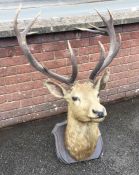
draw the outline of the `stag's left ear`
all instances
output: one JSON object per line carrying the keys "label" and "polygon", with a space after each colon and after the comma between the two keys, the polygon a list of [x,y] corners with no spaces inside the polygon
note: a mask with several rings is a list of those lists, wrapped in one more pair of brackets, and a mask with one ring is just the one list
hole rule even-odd
{"label": "stag's left ear", "polygon": [[97,89],[99,91],[104,89],[106,85],[107,81],[108,83],[110,72],[108,68],[107,68],[104,73],[102,77],[98,80],[96,81],[94,85],[95,89]]}
{"label": "stag's left ear", "polygon": [[66,94],[66,90],[60,85],[52,81],[49,80],[44,82],[44,86],[47,87],[51,94],[52,94],[56,97],[60,98],[64,98],[65,94]]}

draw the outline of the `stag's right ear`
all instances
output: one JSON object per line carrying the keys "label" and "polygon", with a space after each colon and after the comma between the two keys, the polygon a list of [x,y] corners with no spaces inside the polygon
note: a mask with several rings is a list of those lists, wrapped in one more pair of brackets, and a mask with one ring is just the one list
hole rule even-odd
{"label": "stag's right ear", "polygon": [[108,68],[107,68],[101,78],[95,82],[94,86],[97,90],[98,88],[98,91],[103,90],[105,88],[107,81],[108,83],[110,72]]}
{"label": "stag's right ear", "polygon": [[44,86],[47,87],[51,94],[52,94],[56,97],[60,98],[64,98],[65,94],[66,94],[66,90],[60,85],[52,81],[49,80],[44,82]]}

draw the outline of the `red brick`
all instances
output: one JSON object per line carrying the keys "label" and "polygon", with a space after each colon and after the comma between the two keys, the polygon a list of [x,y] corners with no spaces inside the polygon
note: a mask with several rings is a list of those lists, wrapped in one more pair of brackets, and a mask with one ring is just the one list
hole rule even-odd
{"label": "red brick", "polygon": [[32,98],[28,98],[30,99],[25,99],[21,100],[20,105],[21,108],[29,106],[32,106],[33,104]]}
{"label": "red brick", "polygon": [[138,76],[139,72],[139,70],[137,69],[132,69],[134,70],[130,70],[129,75],[129,77]]}
{"label": "red brick", "polygon": [[6,93],[6,89],[5,86],[0,86],[0,95],[4,95]]}
{"label": "red brick", "polygon": [[129,65],[129,68],[132,69],[138,69],[139,67],[139,61],[135,62],[134,62]]}
{"label": "red brick", "polygon": [[90,37],[90,34],[92,33],[88,32],[78,31],[79,34],[80,32],[80,38],[86,38]]}
{"label": "red brick", "polygon": [[123,72],[115,73],[110,75],[110,77],[109,81],[116,81],[120,79],[128,78],[129,76],[129,71],[125,71]]}
{"label": "red brick", "polygon": [[139,46],[139,39],[132,39],[131,41],[130,39],[131,45],[131,47],[134,47]]}
{"label": "red brick", "polygon": [[[118,90],[119,89],[115,87],[110,89],[107,89],[107,86],[105,91],[103,91],[105,95],[110,95],[117,94]],[[102,95],[102,94],[101,93],[101,95]]]}
{"label": "red brick", "polygon": [[6,103],[0,104],[0,112],[7,111],[19,108],[20,106],[20,102],[18,101],[14,102],[13,100],[12,102],[8,102]]}
{"label": "red brick", "polygon": [[54,101],[55,103],[56,97],[53,96],[55,95],[50,94],[50,91],[49,93],[46,97],[45,95],[45,101],[52,102],[51,105],[52,107],[53,103]]}
{"label": "red brick", "polygon": [[99,41],[103,44],[109,43],[109,39],[110,40],[108,36],[104,36],[100,35],[96,37],[95,36],[94,44],[98,44],[98,40]]}
{"label": "red brick", "polygon": [[121,48],[121,49],[130,48],[131,46],[131,41],[129,40],[127,41],[122,41]]}
{"label": "red brick", "polygon": [[54,52],[45,52],[41,53],[37,53],[32,55],[37,59],[38,62],[45,61],[53,60],[54,58]]}
{"label": "red brick", "polygon": [[0,95],[0,104],[7,102],[6,101],[5,95]]}
{"label": "red brick", "polygon": [[76,31],[71,31],[73,32],[70,31],[68,32],[66,32],[65,35],[65,39],[68,40],[75,39],[76,37]]}
{"label": "red brick", "polygon": [[139,46],[135,46],[137,47],[131,47],[131,55],[139,54]]}
{"label": "red brick", "polygon": [[37,89],[43,87],[43,81],[41,80],[34,80],[36,81],[32,81],[32,87],[33,89]]}
{"label": "red brick", "polygon": [[31,53],[38,53],[42,52],[42,45],[40,44],[33,44],[29,46]]}
{"label": "red brick", "polygon": [[31,77],[33,81],[38,80],[40,80],[47,79],[47,75],[45,75],[42,73],[38,71],[36,72],[32,72],[30,76]]}
{"label": "red brick", "polygon": [[81,47],[83,48],[79,48],[79,56],[87,55],[87,57],[90,52],[89,47]]}
{"label": "red brick", "polygon": [[87,71],[92,70],[93,70],[93,69],[95,66],[95,64],[91,62],[90,63],[86,63],[82,64],[79,66],[79,70],[80,72],[85,71],[89,70]]}
{"label": "red brick", "polygon": [[[72,71],[71,70],[71,66],[66,66],[67,67],[60,67],[55,69],[56,73],[62,75],[66,75],[70,74],[70,76]],[[67,63],[67,64],[68,65],[68,64],[71,65],[71,63]]]}
{"label": "red brick", "polygon": [[56,59],[61,58],[59,59],[70,57],[70,53],[69,50],[58,50],[60,51],[55,51],[54,54]]}
{"label": "red brick", "polygon": [[92,54],[99,53],[99,46],[97,45],[93,45],[88,47],[89,51],[89,54]]}
{"label": "red brick", "polygon": [[16,56],[16,58],[18,62],[16,62],[16,66],[17,65],[29,64],[29,62],[25,56],[23,55],[19,55],[21,56]]}
{"label": "red brick", "polygon": [[17,101],[24,99],[31,98],[32,96],[32,90],[28,91],[24,91],[20,92],[21,91],[10,93],[12,94],[5,94],[5,98],[8,102]]}
{"label": "red brick", "polygon": [[4,67],[3,70],[4,75],[7,76],[16,75],[17,73],[17,66],[12,66],[8,67]]}
{"label": "red brick", "polygon": [[123,72],[129,70],[130,70],[129,64],[123,64],[125,65],[121,65],[111,66],[110,69],[111,74],[116,73]]}
{"label": "red brick", "polygon": [[[117,66],[123,64],[123,63],[126,64],[129,62],[126,63],[127,60],[125,58],[126,58],[127,57],[121,57],[119,58],[114,58],[112,62],[113,63],[110,63],[111,68],[113,66]],[[125,62],[124,61],[124,59],[125,59]],[[128,57],[129,57],[129,56],[128,55]]]}
{"label": "red brick", "polygon": [[17,83],[17,76],[15,75],[11,76],[9,76],[5,77],[5,83],[6,85],[15,84]]}
{"label": "red brick", "polygon": [[82,39],[75,39],[70,41],[71,45],[72,48],[76,48],[89,46],[89,38],[86,38]]}
{"label": "red brick", "polygon": [[81,56],[77,57],[78,64],[82,64],[90,62],[89,61],[89,56],[87,55],[85,56]]}
{"label": "red brick", "polygon": [[10,47],[18,45],[16,38],[10,37],[6,37],[8,38],[0,38],[0,47],[5,48],[6,47]]}
{"label": "red brick", "polygon": [[129,56],[131,52],[131,48],[127,48],[123,49],[120,49],[116,57],[116,58],[119,57]]}
{"label": "red brick", "polygon": [[0,86],[1,86],[5,85],[5,77],[0,77]]}
{"label": "red brick", "polygon": [[128,78],[123,78],[125,79],[121,79],[116,81],[112,81],[107,83],[108,87],[108,88],[112,88],[119,87],[125,85],[129,84],[128,83]]}
{"label": "red brick", "polygon": [[35,68],[33,67],[29,64],[25,64],[23,65],[19,65],[16,67],[17,71],[16,69],[17,73],[17,74],[30,73],[35,71]]}
{"label": "red brick", "polygon": [[21,48],[19,47],[21,46],[16,46],[15,49],[15,56],[23,55],[23,52]]}
{"label": "red brick", "polygon": [[27,82],[32,80],[32,74],[30,73],[26,73],[22,74],[18,74],[16,75],[17,83]]}
{"label": "red brick", "polygon": [[54,35],[54,40],[56,41],[60,41],[65,40],[65,33],[57,33],[55,34]]}
{"label": "red brick", "polygon": [[137,23],[133,25],[129,24],[123,25],[123,32],[130,32],[137,31],[139,27],[138,23]]}
{"label": "red brick", "polygon": [[126,85],[125,85],[118,88],[118,93],[126,92],[131,90],[136,89],[136,84],[128,85],[130,84]]}
{"label": "red brick", "polygon": [[123,32],[125,33],[121,33],[121,36],[122,42],[128,40],[133,39],[131,37],[131,33],[129,32]]}
{"label": "red brick", "polygon": [[4,67],[12,66],[16,66],[16,65],[20,64],[20,61],[18,57],[7,57],[0,59],[0,65]]}
{"label": "red brick", "polygon": [[97,40],[94,35],[90,37],[89,40],[89,45],[97,45],[99,43],[96,43],[96,39]]}
{"label": "red brick", "polygon": [[139,91],[133,90],[129,91],[127,91],[126,94],[127,97],[133,97],[139,94]]}
{"label": "red brick", "polygon": [[45,102],[45,96],[40,96],[32,98],[33,105],[41,104]]}
{"label": "red brick", "polygon": [[91,62],[96,62],[96,65],[97,63],[99,60],[99,58],[100,54],[98,53],[94,53],[96,54],[91,54],[89,55],[90,61]]}
{"label": "red brick", "polygon": [[84,80],[89,78],[90,72],[88,71],[82,71],[84,72],[79,72],[78,77],[79,80]]}
{"label": "red brick", "polygon": [[24,82],[17,85],[19,86],[17,88],[19,92],[21,91],[25,91],[33,89],[33,85],[32,81],[28,82]]}
{"label": "red brick", "polygon": [[0,70],[0,77],[4,77],[6,73],[5,72],[6,67],[1,67]]}
{"label": "red brick", "polygon": [[[19,90],[19,86],[16,84],[11,84],[13,85],[9,84],[11,85],[6,85],[5,88],[5,93],[8,94],[15,92],[17,92]],[[23,87],[23,84],[22,85]]]}
{"label": "red brick", "polygon": [[127,97],[126,96],[125,92],[121,92],[123,93],[113,94],[115,95],[109,95],[108,97],[108,101],[113,101],[123,98]]}
{"label": "red brick", "polygon": [[[131,55],[120,58],[120,64],[127,64],[130,63],[139,61],[139,54],[135,55]],[[117,60],[117,59],[116,58],[116,60]],[[124,66],[125,65],[123,65],[123,66]]]}
{"label": "red brick", "polygon": [[14,47],[8,47],[6,48],[0,48],[0,58],[9,57],[15,56],[14,55],[15,52]]}
{"label": "red brick", "polygon": [[134,83],[139,82],[139,76],[135,76],[133,77],[128,77],[128,83],[130,84]]}
{"label": "red brick", "polygon": [[133,31],[129,34],[131,35],[131,39],[139,39],[139,31]]}
{"label": "red brick", "polygon": [[45,86],[44,89],[42,85],[42,88],[34,89],[32,91],[32,97],[40,96],[45,95],[49,94],[48,93],[48,90]]}
{"label": "red brick", "polygon": [[67,48],[67,44],[65,42],[61,41],[58,42],[48,43],[42,45],[42,48],[43,52],[50,51],[63,50]]}
{"label": "red brick", "polygon": [[60,67],[65,67],[66,65],[66,59],[58,59],[56,60],[48,61],[44,62],[44,65],[47,65],[45,67],[49,68],[50,69],[54,69]]}

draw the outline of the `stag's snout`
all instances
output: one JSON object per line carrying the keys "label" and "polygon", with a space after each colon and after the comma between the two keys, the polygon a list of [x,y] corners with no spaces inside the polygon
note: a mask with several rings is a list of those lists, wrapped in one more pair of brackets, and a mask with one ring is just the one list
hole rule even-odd
{"label": "stag's snout", "polygon": [[106,116],[106,112],[103,110],[104,111],[99,111],[93,110],[91,111],[99,117],[97,118],[104,118]]}
{"label": "stag's snout", "polygon": [[94,116],[94,119],[104,119],[107,115],[107,113],[105,107],[101,105],[99,105],[97,109],[92,109],[92,116]]}

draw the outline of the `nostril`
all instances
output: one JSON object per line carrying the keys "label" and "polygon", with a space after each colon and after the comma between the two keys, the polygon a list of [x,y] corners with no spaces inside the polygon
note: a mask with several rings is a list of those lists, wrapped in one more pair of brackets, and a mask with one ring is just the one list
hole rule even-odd
{"label": "nostril", "polygon": [[103,118],[104,116],[104,112],[96,111],[97,110],[92,110],[92,111],[95,115],[96,113],[99,118]]}
{"label": "nostril", "polygon": [[99,113],[97,112],[99,111],[95,111],[93,108],[92,112],[95,114]]}
{"label": "nostril", "polygon": [[99,118],[103,118],[104,116],[104,112],[98,112],[98,114]]}

